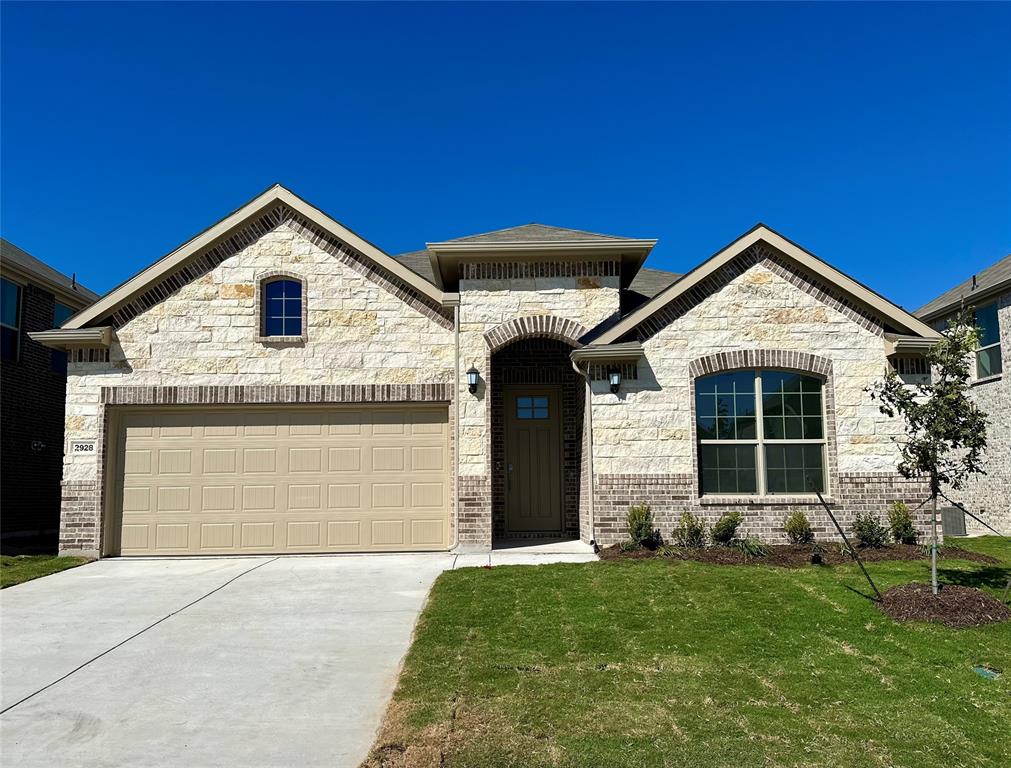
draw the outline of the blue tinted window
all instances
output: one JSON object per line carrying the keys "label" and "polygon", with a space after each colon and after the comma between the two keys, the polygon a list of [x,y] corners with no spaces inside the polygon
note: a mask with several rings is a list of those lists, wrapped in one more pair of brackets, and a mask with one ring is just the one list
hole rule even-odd
{"label": "blue tinted window", "polygon": [[527,397],[525,396],[516,398],[516,415],[518,419],[545,419],[549,418],[548,396],[537,396]]}
{"label": "blue tinted window", "polygon": [[302,286],[299,281],[282,279],[269,282],[263,288],[263,336],[300,336],[302,332]]}

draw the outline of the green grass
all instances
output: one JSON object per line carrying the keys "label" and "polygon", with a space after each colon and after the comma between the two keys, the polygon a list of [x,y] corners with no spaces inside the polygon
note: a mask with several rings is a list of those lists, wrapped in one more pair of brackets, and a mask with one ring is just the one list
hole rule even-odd
{"label": "green grass", "polygon": [[50,555],[11,556],[5,555],[0,557],[0,588],[5,588],[71,568],[89,562],[89,558],[77,557],[61,557]]}
{"label": "green grass", "polygon": [[[731,567],[667,561],[618,562],[458,570],[440,576],[422,617],[372,761],[374,765],[517,766],[908,766],[912,768],[1011,765],[1011,625],[955,630],[927,624],[897,624],[879,612],[865,594],[870,590],[856,566],[786,570],[761,566]],[[999,595],[1011,571],[1011,546],[995,538],[958,543],[1000,557],[1001,567],[942,559],[939,571],[944,582],[977,585]],[[879,562],[867,566],[882,591],[896,584],[929,580],[928,562]],[[971,668],[981,662],[1006,671],[997,681],[982,680]]]}

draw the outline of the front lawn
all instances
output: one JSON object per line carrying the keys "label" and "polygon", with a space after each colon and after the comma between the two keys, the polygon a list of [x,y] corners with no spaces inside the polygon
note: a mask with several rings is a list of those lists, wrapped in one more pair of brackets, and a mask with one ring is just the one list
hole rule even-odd
{"label": "front lawn", "polygon": [[39,555],[13,556],[5,555],[0,557],[0,588],[5,588],[74,567],[89,562],[89,558],[77,557],[61,557],[50,555]]}
{"label": "front lawn", "polygon": [[[777,766],[906,766],[910,768],[1011,765],[1011,624],[956,630],[925,624],[896,624],[865,597],[869,589],[855,565],[791,570],[761,566],[723,566],[684,561],[650,560],[461,570],[444,573],[434,587],[369,766]],[[948,560],[939,567],[944,582],[980,586],[999,596],[1011,571],[1011,546],[994,538],[957,543],[999,557],[1001,565]],[[872,562],[868,568],[882,590],[898,584],[929,579],[928,562]],[[985,680],[972,670],[979,663],[1005,671],[998,680]]]}

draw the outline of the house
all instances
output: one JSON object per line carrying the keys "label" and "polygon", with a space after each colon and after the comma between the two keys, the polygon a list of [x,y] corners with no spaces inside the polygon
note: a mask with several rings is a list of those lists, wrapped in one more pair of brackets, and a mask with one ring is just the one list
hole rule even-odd
{"label": "house", "polygon": [[96,294],[0,237],[0,263],[2,355],[0,393],[0,546],[5,554],[32,551],[56,551],[60,518],[67,353],[47,348],[30,338],[30,333],[56,327],[98,298]]}
{"label": "house", "polygon": [[392,257],[286,189],[276,185],[118,287],[68,322],[35,338],[70,355],[61,550],[106,555],[486,549],[506,540],[566,537],[605,545],[623,538],[628,505],[650,503],[665,534],[685,508],[711,519],[730,509],[745,511],[745,534],[781,540],[784,516],[802,508],[825,537],[834,532],[814,493],[819,490],[845,520],[862,509],[881,513],[892,499],[917,504],[928,495],[924,484],[896,474],[898,423],[881,415],[864,390],[898,360],[923,355],[939,332],[764,225],[756,226],[684,275],[643,269],[655,241],[532,224],[428,244],[425,250]]}
{"label": "house", "polygon": [[[947,291],[919,309],[915,314],[925,322],[940,330],[962,308],[970,310],[980,331],[979,347],[973,366],[972,397],[989,418],[985,473],[971,477],[962,489],[945,491],[949,497],[1004,534],[1011,534],[1011,383],[1003,373],[1011,368],[1011,254],[986,269]],[[964,519],[965,531],[971,534],[989,533],[985,527],[969,517]],[[955,525],[962,525],[964,516],[951,507],[945,514],[955,513]]]}

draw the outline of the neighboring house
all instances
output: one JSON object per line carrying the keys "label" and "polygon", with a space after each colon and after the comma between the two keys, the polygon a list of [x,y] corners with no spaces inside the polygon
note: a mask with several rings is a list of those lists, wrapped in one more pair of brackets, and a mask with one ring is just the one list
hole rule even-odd
{"label": "neighboring house", "polygon": [[0,545],[5,553],[24,551],[56,551],[60,518],[62,469],[63,465],[64,406],[67,363],[66,353],[44,347],[30,338],[29,333],[56,328],[71,316],[97,299],[97,295],[0,237],[0,279],[2,286],[0,330],[2,345],[0,407]]}
{"label": "neighboring house", "polygon": [[[986,474],[973,476],[960,491],[946,491],[951,498],[1004,534],[1011,535],[1011,382],[1003,373],[1011,369],[1011,254],[923,306],[914,314],[940,330],[961,308],[971,310],[981,334],[973,368],[973,398],[987,414],[989,422],[985,470]],[[977,534],[989,531],[969,516],[965,520],[966,532]]]}
{"label": "neighboring house", "polygon": [[729,509],[745,512],[744,534],[782,540],[782,521],[791,510],[804,509],[824,536],[835,535],[813,492],[820,490],[846,522],[861,509],[881,513],[894,498],[916,505],[927,495],[923,482],[903,480],[896,472],[898,423],[881,415],[864,390],[902,355],[921,355],[939,336],[935,330],[765,226],[758,225],[683,276],[642,268],[655,242],[531,224],[427,245],[425,250],[393,258],[292,193],[277,185],[124,283],[62,327],[35,337],[71,355],[66,429],[75,449],[65,457],[61,550],[107,555],[486,549],[508,538],[568,537],[608,544],[624,537],[627,506],[650,502],[665,534],[686,508],[712,520]]}

